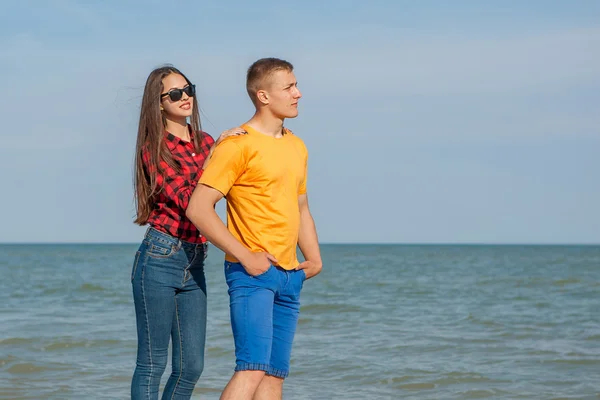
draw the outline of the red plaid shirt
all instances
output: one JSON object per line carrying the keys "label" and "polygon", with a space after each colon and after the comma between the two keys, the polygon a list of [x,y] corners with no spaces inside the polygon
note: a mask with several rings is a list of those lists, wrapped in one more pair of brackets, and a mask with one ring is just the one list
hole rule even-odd
{"label": "red plaid shirt", "polygon": [[[170,133],[166,132],[165,139],[168,147],[172,154],[174,159],[181,167],[181,171],[177,172],[161,159],[160,164],[161,169],[156,176],[156,182],[160,190],[155,199],[154,209],[151,213],[148,222],[153,228],[185,241],[195,243],[205,243],[206,240],[186,216],[185,212],[192,194],[203,171],[202,167],[215,140],[207,133],[203,133],[203,141],[200,147],[200,153],[196,152],[193,139],[189,142],[184,141]],[[143,156],[147,171],[149,171],[149,154],[145,149]]]}

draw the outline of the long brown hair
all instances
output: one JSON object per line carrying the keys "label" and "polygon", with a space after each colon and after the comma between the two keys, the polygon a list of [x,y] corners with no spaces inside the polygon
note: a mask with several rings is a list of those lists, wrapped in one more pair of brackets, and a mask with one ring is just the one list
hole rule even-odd
{"label": "long brown hair", "polygon": [[[146,224],[155,204],[156,195],[163,189],[157,186],[157,174],[163,172],[159,161],[164,161],[178,173],[182,170],[174,159],[164,139],[165,137],[166,119],[164,114],[160,109],[161,95],[164,89],[162,80],[170,74],[179,74],[191,85],[190,80],[180,71],[169,64],[155,69],[149,74],[145,86],[142,100],[135,156],[134,191],[136,207],[136,216],[135,223],[141,225]],[[193,99],[193,110],[190,121],[194,143],[197,152],[199,152],[203,137],[197,98],[197,94]],[[148,162],[144,162],[143,152],[147,152]]]}

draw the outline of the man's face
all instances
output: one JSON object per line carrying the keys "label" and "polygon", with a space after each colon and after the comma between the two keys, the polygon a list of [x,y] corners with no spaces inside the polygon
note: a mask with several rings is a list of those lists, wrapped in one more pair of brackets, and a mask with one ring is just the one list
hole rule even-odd
{"label": "man's face", "polygon": [[267,90],[265,90],[268,101],[268,107],[273,114],[281,118],[295,118],[298,114],[298,102],[302,95],[297,86],[297,82],[293,72],[284,70],[278,70],[270,76]]}

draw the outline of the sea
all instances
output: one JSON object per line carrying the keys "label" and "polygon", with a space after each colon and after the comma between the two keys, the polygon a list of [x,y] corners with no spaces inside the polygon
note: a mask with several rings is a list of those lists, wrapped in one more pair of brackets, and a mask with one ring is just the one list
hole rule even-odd
{"label": "sea", "polygon": [[[343,245],[322,245],[324,272],[304,284],[301,313],[293,350],[291,372],[284,386],[284,399],[369,399],[544,399],[600,399],[600,246],[492,245]],[[130,276],[137,244],[0,244],[0,399],[128,399],[136,355],[136,334]],[[209,302],[205,367],[192,399],[218,399],[234,368],[234,354],[221,252],[212,247],[206,265]],[[163,386],[170,369],[169,365],[163,379]]]}

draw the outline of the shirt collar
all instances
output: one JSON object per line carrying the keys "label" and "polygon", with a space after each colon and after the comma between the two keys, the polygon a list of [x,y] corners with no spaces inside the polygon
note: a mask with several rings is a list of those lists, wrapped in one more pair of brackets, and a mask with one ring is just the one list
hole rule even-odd
{"label": "shirt collar", "polygon": [[[188,142],[185,141],[165,130],[164,132],[165,136],[165,139],[170,150],[172,150],[178,145],[186,145]],[[190,125],[188,123],[188,129],[190,133],[190,143],[193,143],[195,137],[191,134],[192,130]]]}

